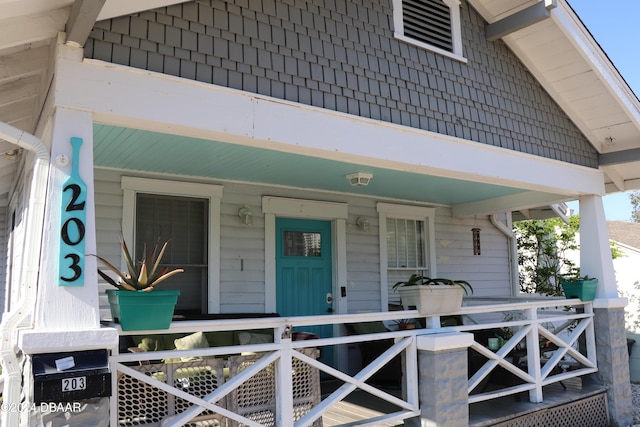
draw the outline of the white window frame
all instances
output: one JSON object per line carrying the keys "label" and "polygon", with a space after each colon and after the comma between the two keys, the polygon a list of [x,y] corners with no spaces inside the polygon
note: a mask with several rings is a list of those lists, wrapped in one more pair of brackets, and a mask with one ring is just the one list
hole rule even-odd
{"label": "white window frame", "polygon": [[454,52],[450,52],[441,48],[419,41],[404,34],[403,11],[403,0],[393,0],[393,11],[394,33],[395,38],[422,48],[462,62],[467,63],[467,59],[463,55],[461,28],[460,5],[460,0],[441,0],[450,10],[452,46]]}
{"label": "white window frame", "polygon": [[409,220],[423,221],[425,226],[425,242],[424,240],[426,255],[426,266],[429,270],[431,277],[437,277],[436,266],[435,241],[435,208],[392,204],[384,203],[378,203],[377,208],[379,219],[380,272],[380,287],[382,307],[388,307],[389,300],[388,295],[388,265],[387,230],[386,222],[387,218],[395,218]]}
{"label": "white window frame", "polygon": [[[140,193],[207,199],[209,203],[208,234],[208,282],[207,287],[208,303],[208,313],[220,313],[220,226],[221,200],[223,192],[223,187],[218,185],[174,181],[133,177],[122,177],[121,186],[123,193],[123,206],[122,229],[125,241],[135,243],[136,195]],[[122,259],[122,269],[126,268]]]}

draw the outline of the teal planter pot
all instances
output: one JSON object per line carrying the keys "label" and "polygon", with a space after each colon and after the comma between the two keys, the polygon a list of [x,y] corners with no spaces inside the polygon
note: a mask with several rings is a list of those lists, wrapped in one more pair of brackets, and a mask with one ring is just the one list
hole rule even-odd
{"label": "teal planter pot", "polygon": [[593,301],[595,297],[595,294],[598,282],[598,279],[590,279],[586,280],[560,281],[563,288],[566,298],[578,298],[582,301]]}
{"label": "teal planter pot", "polygon": [[168,329],[170,327],[175,307],[180,290],[154,290],[150,292],[138,291],[126,291],[110,289],[106,291],[111,311],[112,317],[114,321],[119,323],[123,331]]}

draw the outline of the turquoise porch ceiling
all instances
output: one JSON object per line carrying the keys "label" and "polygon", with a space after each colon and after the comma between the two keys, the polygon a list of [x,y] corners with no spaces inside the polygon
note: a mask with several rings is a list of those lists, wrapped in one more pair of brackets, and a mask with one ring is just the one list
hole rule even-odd
{"label": "turquoise porch ceiling", "polygon": [[[446,205],[455,205],[515,194],[524,190],[503,186],[491,185],[365,166],[260,148],[120,127],[96,124],[94,128],[94,160],[95,166],[157,173],[270,184],[358,194],[378,197],[411,200]],[[367,187],[352,187],[344,176],[358,171],[372,173],[373,178]]]}

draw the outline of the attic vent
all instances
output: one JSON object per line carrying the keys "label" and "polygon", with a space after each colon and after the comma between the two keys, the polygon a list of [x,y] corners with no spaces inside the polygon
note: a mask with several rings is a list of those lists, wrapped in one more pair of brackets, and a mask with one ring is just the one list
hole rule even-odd
{"label": "attic vent", "polygon": [[403,17],[404,35],[417,40],[450,52],[453,52],[452,34],[450,8],[440,0],[403,0],[402,4],[403,10]]}

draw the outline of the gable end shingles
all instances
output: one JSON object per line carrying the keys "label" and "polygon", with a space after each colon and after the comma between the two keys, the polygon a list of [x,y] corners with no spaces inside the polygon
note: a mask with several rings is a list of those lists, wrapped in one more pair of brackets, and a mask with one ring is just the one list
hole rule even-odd
{"label": "gable end shingles", "polygon": [[393,38],[391,1],[349,1],[346,5],[320,0],[289,2],[266,0],[258,2],[209,0],[199,0],[97,23],[86,46],[87,57],[261,94],[440,133],[549,158],[597,168],[597,153],[576,127],[503,42],[487,42],[484,32],[485,22],[466,1],[462,1],[463,46],[467,64],[409,45]]}

